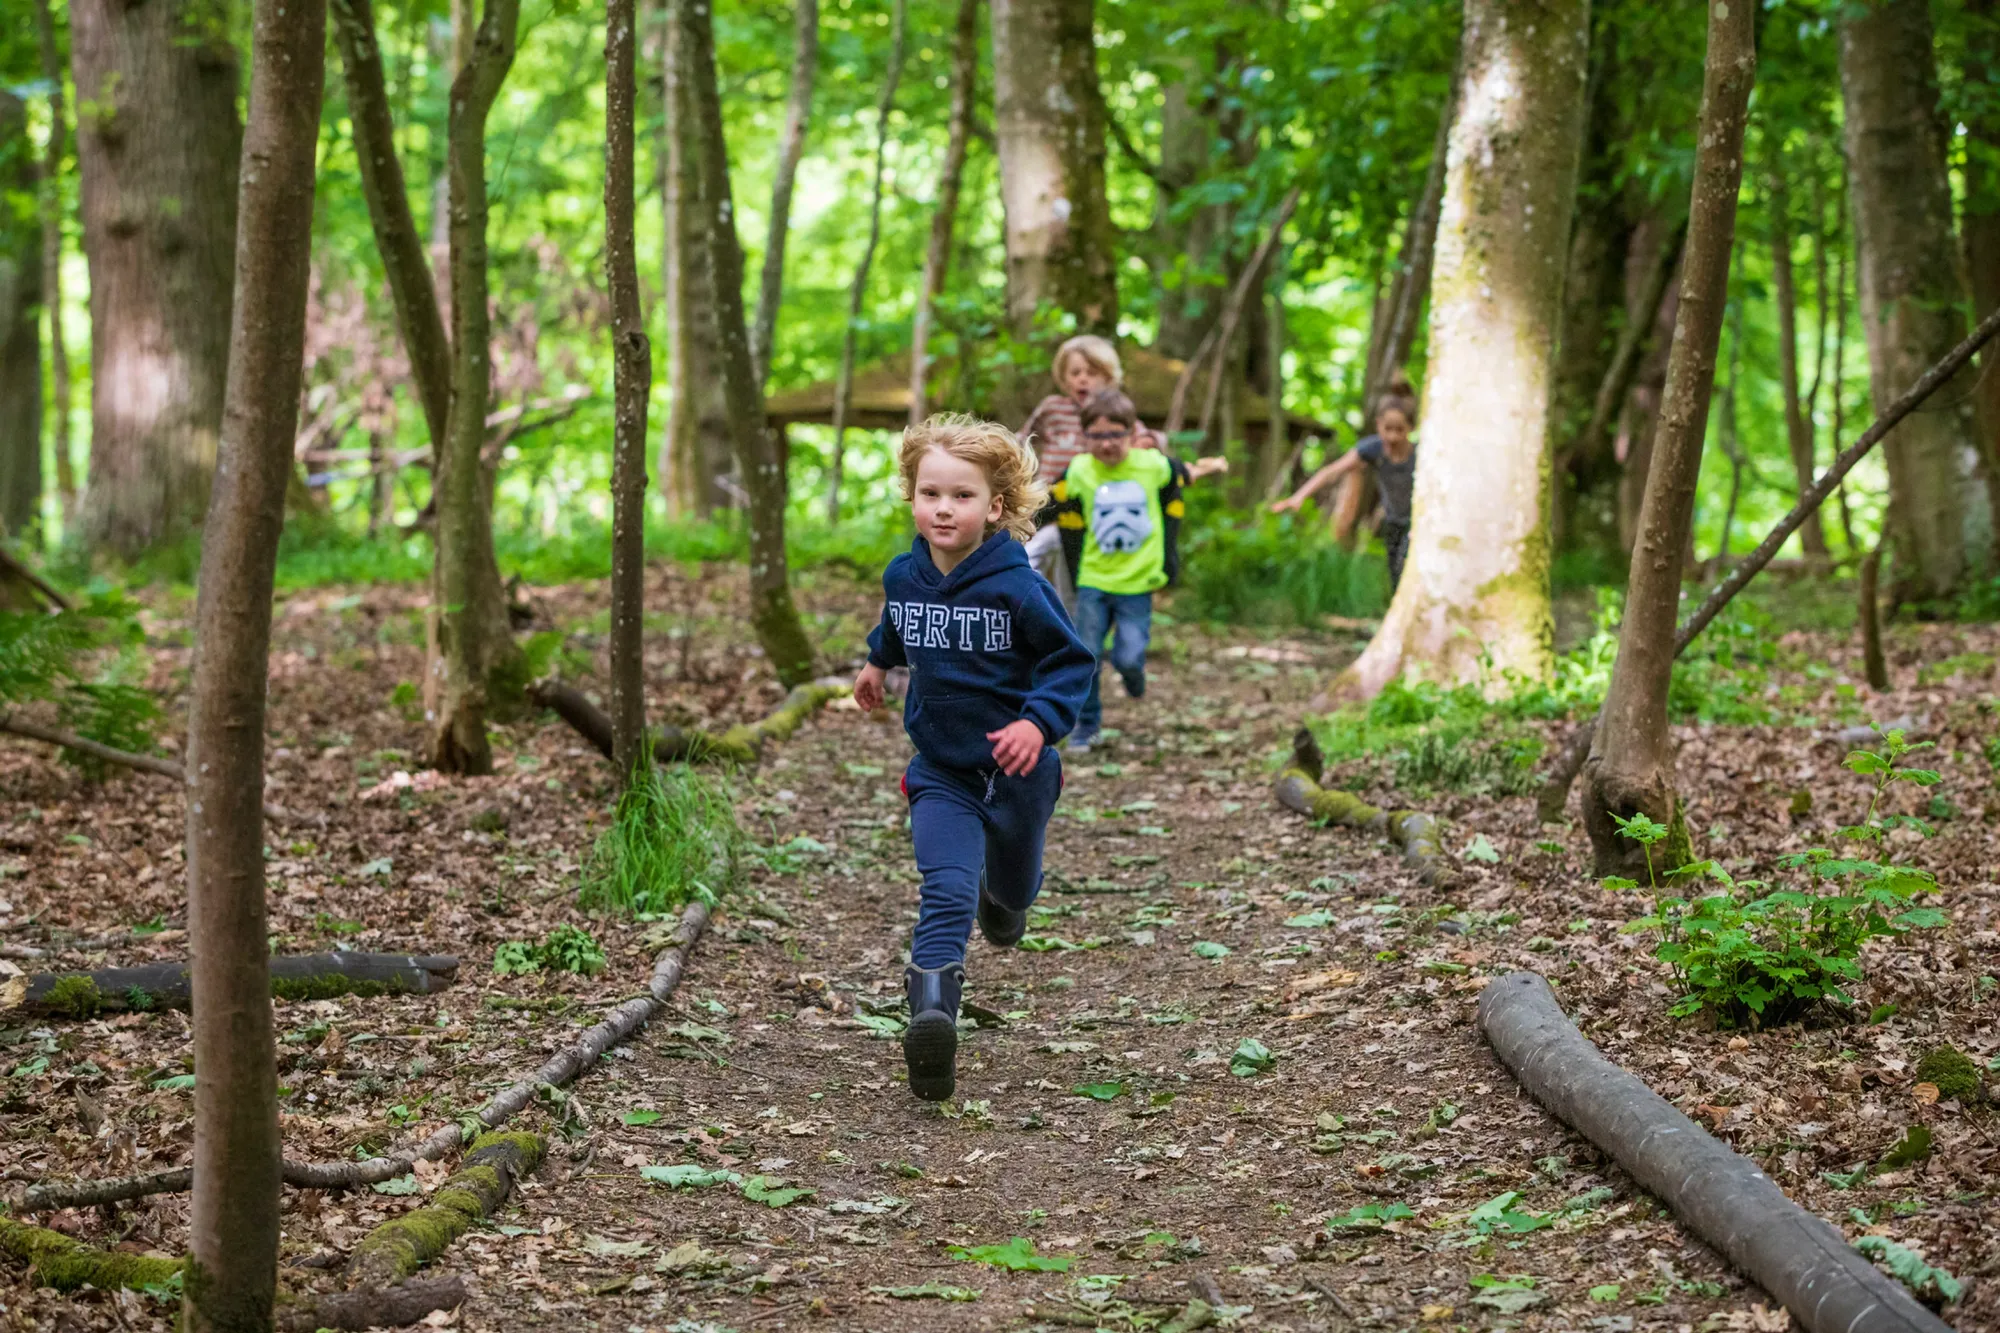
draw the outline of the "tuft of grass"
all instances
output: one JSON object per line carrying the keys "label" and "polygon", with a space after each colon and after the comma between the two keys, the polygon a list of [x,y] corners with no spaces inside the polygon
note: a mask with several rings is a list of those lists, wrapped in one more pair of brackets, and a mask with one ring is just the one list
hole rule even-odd
{"label": "tuft of grass", "polygon": [[1174,611],[1197,619],[1231,623],[1318,626],[1329,616],[1359,618],[1379,616],[1389,603],[1386,563],[1377,554],[1348,552],[1332,541],[1323,522],[1307,518],[1258,514],[1247,518],[1197,494],[1191,497],[1189,517],[1181,532],[1181,575]]}
{"label": "tuft of grass", "polygon": [[599,836],[585,865],[579,891],[579,906],[628,914],[667,914],[698,900],[712,904],[734,883],[741,839],[729,791],[719,778],[685,764],[658,765],[646,761],[618,800],[611,826]]}

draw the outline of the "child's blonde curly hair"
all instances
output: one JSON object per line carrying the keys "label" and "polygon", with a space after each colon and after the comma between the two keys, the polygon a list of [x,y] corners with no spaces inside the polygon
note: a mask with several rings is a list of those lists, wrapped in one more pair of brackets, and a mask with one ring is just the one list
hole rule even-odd
{"label": "child's blonde curly hair", "polygon": [[998,527],[1024,543],[1035,533],[1034,517],[1047,501],[1047,490],[1037,479],[1038,461],[1011,431],[1002,425],[961,414],[937,414],[920,425],[905,430],[898,457],[903,499],[913,501],[917,470],[923,457],[933,448],[978,467],[1003,507]]}

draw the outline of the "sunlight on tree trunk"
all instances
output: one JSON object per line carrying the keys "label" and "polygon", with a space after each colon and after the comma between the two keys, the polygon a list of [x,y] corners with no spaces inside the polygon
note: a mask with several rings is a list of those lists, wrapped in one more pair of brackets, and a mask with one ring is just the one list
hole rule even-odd
{"label": "sunlight on tree trunk", "polygon": [[1547,427],[1552,363],[1584,112],[1589,16],[1588,0],[1557,0],[1528,4],[1466,0],[1460,106],[1451,133],[1433,279],[1430,345],[1409,562],[1381,629],[1342,681],[1370,697],[1403,672],[1449,681],[1494,679],[1504,670],[1544,679],[1552,665],[1549,568]]}
{"label": "sunlight on tree trunk", "polygon": [[[0,537],[20,538],[36,528],[42,495],[40,315],[43,277],[42,237],[36,212],[0,207]],[[12,93],[0,88],[0,201],[12,196],[31,198],[35,183],[35,157],[27,133],[26,103]]]}
{"label": "sunlight on tree trunk", "polygon": [[[796,175],[805,144],[813,96],[819,48],[819,16],[817,0],[796,0],[793,65],[779,156],[773,180],[767,238],[752,329],[752,357],[760,392],[769,380],[784,282],[784,264]],[[898,53],[902,47],[900,27],[895,40]]]}
{"label": "sunlight on tree trunk", "polygon": [[945,155],[940,170],[925,260],[912,327],[909,423],[915,427],[928,415],[927,386],[930,335],[936,305],[945,285],[976,96],[978,56],[978,19],[980,0],[959,0],[952,59],[952,93]]}
{"label": "sunlight on tree trunk", "polygon": [[194,1099],[193,1183],[183,1326],[192,1333],[263,1333],[272,1327],[279,1236],[280,1148],[265,890],[263,784],[267,682],[273,584],[300,399],[325,41],[324,0],[254,0],[251,73],[224,424],[213,497],[204,527],[187,729],[187,873],[192,960]]}
{"label": "sunlight on tree trunk", "polygon": [[[126,558],[196,531],[206,510],[220,427],[227,360],[241,130],[237,118],[237,60],[221,0],[165,0],[132,6],[118,0],[76,0],[70,7],[72,68],[80,109],[77,140],[83,244],[90,274],[92,432],[88,483],[80,524],[86,543]],[[138,207],[135,201],[176,200],[173,208]]]}
{"label": "sunlight on tree trunk", "polygon": [[52,419],[52,446],[61,514],[66,528],[75,511],[77,492],[71,436],[71,374],[64,329],[61,271],[63,252],[63,210],[62,171],[67,132],[64,72],[56,39],[50,0],[37,0],[37,26],[41,73],[47,85],[50,125],[41,174],[42,260],[42,293],[48,320],[50,375],[49,415]]}
{"label": "sunlight on tree trunk", "polygon": [[610,672],[615,774],[622,784],[640,763],[644,732],[643,617],[647,415],[651,374],[651,351],[641,310],[635,231],[636,0],[608,0],[606,17],[605,168],[604,206],[606,263],[611,306],[614,395]]}
{"label": "sunlight on tree trunk", "polygon": [[[1869,353],[1872,395],[1878,411],[1900,395],[1963,336],[1962,302],[1928,7],[1924,0],[1888,0],[1852,11],[1841,26],[1840,65],[1852,190],[1862,321]],[[1921,412],[1899,426],[1885,444],[1896,567],[1895,600],[1947,598],[1959,588],[1966,570],[1964,489],[1959,459],[1972,442],[1958,413],[1946,409]]]}
{"label": "sunlight on tree trunk", "polygon": [[[1800,396],[1797,350],[1797,305],[1792,258],[1793,233],[1790,226],[1788,181],[1781,153],[1774,153],[1770,171],[1768,207],[1772,253],[1773,296],[1778,316],[1779,379],[1790,455],[1799,494],[1810,487],[1815,474],[1814,441],[1812,425]],[[1809,556],[1823,558],[1829,554],[1819,513],[1809,516],[1799,535],[1803,551]]]}
{"label": "sunlight on tree trunk", "polygon": [[679,38],[686,43],[690,142],[696,153],[703,205],[699,243],[708,280],[715,297],[712,314],[731,437],[744,490],[750,534],[749,568],[752,624],[774,672],[787,687],[809,680],[814,673],[813,651],[791,595],[785,538],[787,483],[783,455],[768,423],[752,365],[742,300],[743,259],[735,229],[724,126],[717,83],[710,0],[673,0]]}
{"label": "sunlight on tree trunk", "polygon": [[1620,835],[1613,817],[1647,816],[1672,831],[1654,853],[1654,864],[1671,868],[1691,859],[1690,841],[1674,785],[1667,709],[1682,579],[1729,285],[1747,108],[1757,69],[1751,5],[1715,3],[1709,6],[1707,52],[1683,274],[1658,429],[1655,434],[1613,673],[1584,772],[1583,811],[1599,874],[1644,872],[1644,847]]}

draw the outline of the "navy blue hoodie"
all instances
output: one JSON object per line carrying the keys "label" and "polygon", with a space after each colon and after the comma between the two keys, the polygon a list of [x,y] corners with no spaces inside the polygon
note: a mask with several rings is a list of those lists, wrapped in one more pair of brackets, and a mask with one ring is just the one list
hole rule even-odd
{"label": "navy blue hoodie", "polygon": [[989,734],[1025,717],[1038,725],[1050,745],[1063,739],[1074,727],[1096,666],[1095,658],[1077,634],[1049,582],[1032,569],[1021,543],[1004,531],[991,535],[947,574],[940,574],[922,537],[889,564],[883,579],[886,603],[882,620],[869,636],[869,662],[884,669],[906,664],[911,672],[904,717],[906,731],[924,759],[946,767],[983,770],[994,767]]}

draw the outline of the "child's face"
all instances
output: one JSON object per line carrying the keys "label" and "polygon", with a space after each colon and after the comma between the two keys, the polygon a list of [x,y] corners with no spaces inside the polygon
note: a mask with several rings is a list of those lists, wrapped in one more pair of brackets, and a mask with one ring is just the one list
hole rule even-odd
{"label": "child's face", "polygon": [[1082,355],[1072,352],[1064,366],[1061,378],[1064,389],[1073,398],[1081,402],[1097,391],[1111,387],[1111,380]]}
{"label": "child's face", "polygon": [[913,515],[916,527],[935,552],[951,556],[969,553],[984,540],[988,526],[1000,522],[1005,506],[978,465],[932,448],[919,461],[913,491]]}
{"label": "child's face", "polygon": [[1376,424],[1377,432],[1390,452],[1399,455],[1410,442],[1410,424],[1406,416],[1398,409],[1387,409],[1378,414]]}
{"label": "child's face", "polygon": [[1130,453],[1133,439],[1132,428],[1118,422],[1103,418],[1096,418],[1084,425],[1084,440],[1091,454],[1105,467],[1114,468],[1120,465]]}

